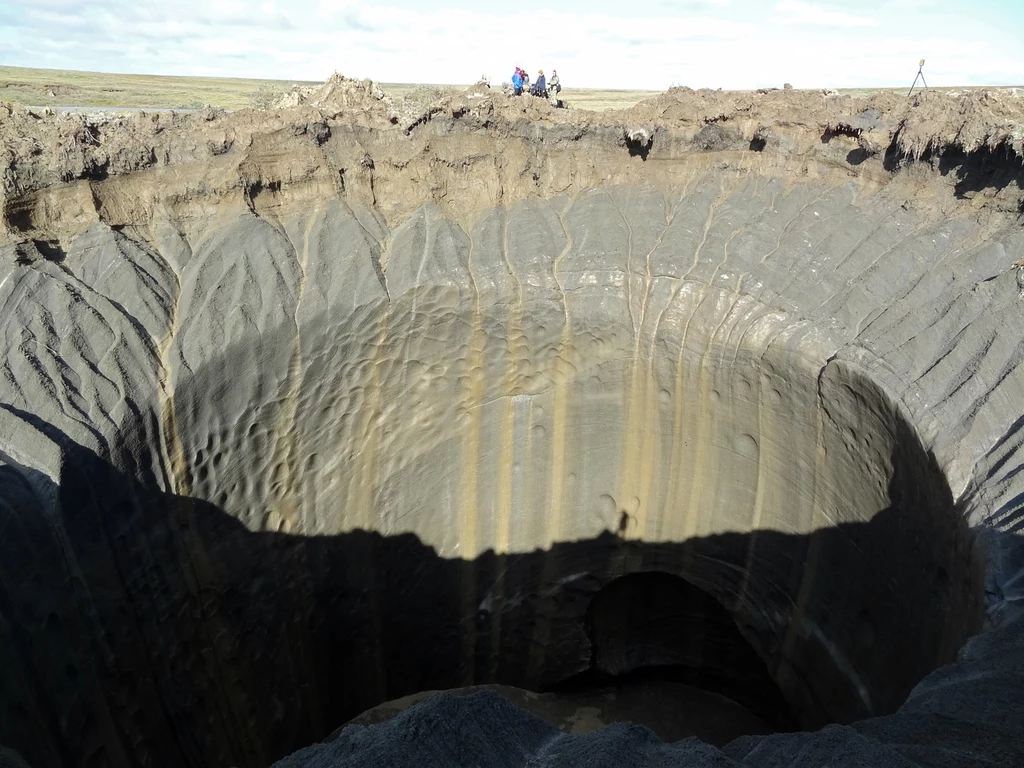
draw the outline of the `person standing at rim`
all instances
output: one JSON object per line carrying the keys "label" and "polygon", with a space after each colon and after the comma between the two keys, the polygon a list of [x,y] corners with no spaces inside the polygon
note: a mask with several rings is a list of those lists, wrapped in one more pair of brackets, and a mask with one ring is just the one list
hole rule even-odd
{"label": "person standing at rim", "polygon": [[546,81],[543,70],[538,70],[538,77],[533,87],[532,92],[535,95],[543,98],[547,98],[547,88]]}
{"label": "person standing at rim", "polygon": [[514,95],[521,95],[523,87],[523,79],[520,68],[516,67],[515,71],[512,77],[512,83]]}
{"label": "person standing at rim", "polygon": [[551,77],[547,84],[547,87],[550,104],[555,107],[559,107],[559,99],[558,95],[561,89],[560,81],[556,70],[552,69]]}
{"label": "person standing at rim", "polygon": [[529,93],[530,85],[530,80],[528,72],[525,68],[521,69],[522,83],[522,89]]}

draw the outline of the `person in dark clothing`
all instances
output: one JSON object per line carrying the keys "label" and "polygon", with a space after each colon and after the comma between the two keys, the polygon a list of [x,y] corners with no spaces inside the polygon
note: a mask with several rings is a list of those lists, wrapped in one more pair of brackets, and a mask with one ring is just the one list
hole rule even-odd
{"label": "person in dark clothing", "polygon": [[543,70],[538,70],[538,77],[532,88],[531,92],[533,95],[545,98],[547,97],[547,91],[546,82]]}

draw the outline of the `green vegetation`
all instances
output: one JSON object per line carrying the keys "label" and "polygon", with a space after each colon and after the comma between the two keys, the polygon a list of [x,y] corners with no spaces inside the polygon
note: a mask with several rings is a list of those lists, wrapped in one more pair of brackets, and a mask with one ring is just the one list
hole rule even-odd
{"label": "green vegetation", "polygon": [[[16,102],[35,106],[177,108],[198,108],[208,105],[228,109],[269,106],[294,85],[315,86],[320,82],[230,78],[164,76],[120,74],[0,66],[0,101]],[[560,96],[573,108],[596,110],[623,109],[658,93],[654,91],[579,89],[565,87]],[[415,104],[426,104],[443,95],[456,93],[465,86],[395,83],[381,85],[396,101],[407,100]],[[884,89],[841,89],[842,94],[867,96]]]}
{"label": "green vegetation", "polygon": [[[0,101],[16,102],[35,106],[68,107],[86,107],[197,108],[207,105],[228,109],[269,106],[294,85],[313,86],[320,82],[231,78],[192,77],[120,74],[0,66]],[[624,108],[656,93],[649,91],[588,90],[565,88],[561,96],[575,108],[602,110]],[[395,83],[381,85],[396,100],[408,99],[417,104],[429,102],[442,95],[456,93],[466,86]]]}
{"label": "green vegetation", "polygon": [[0,67],[0,100],[39,106],[176,108],[193,108],[209,105],[230,109],[237,109],[249,106],[252,95],[262,89],[282,93],[294,85],[317,85],[310,82],[223,78],[133,75],[10,67]]}
{"label": "green vegetation", "polygon": [[272,107],[288,90],[280,85],[268,83],[263,83],[249,94],[249,100],[247,105],[255,109],[267,109]]}

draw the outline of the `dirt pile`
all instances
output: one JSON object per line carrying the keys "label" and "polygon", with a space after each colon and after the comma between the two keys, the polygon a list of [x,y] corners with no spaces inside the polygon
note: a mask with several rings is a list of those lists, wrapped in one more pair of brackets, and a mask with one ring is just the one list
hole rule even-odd
{"label": "dirt pile", "polygon": [[310,106],[334,117],[346,115],[362,120],[376,120],[384,123],[393,122],[397,117],[394,102],[378,83],[369,79],[361,80],[347,77],[335,72],[321,86],[295,86],[273,105],[273,109],[286,109],[301,106]]}
{"label": "dirt pile", "polygon": [[[908,100],[891,93],[860,99],[795,89],[748,92],[693,91],[679,87],[624,111],[599,113],[553,108],[542,98],[509,96],[480,84],[425,104],[394,103],[373,81],[356,81],[336,75],[319,88],[295,90],[284,102],[297,105],[280,109],[231,113],[208,109],[193,113],[138,113],[130,116],[36,115],[9,105],[0,108],[0,172],[5,230],[57,241],[97,218],[123,224],[136,215],[102,202],[111,186],[99,189],[96,184],[139,171],[155,172],[182,186],[169,194],[178,206],[203,196],[271,190],[316,179],[318,184],[341,185],[390,214],[411,210],[429,198],[455,215],[536,194],[554,194],[595,184],[671,178],[709,152],[738,168],[790,171],[811,162],[817,173],[837,173],[883,182],[905,163],[920,161],[957,186],[957,196],[1015,211],[1021,208],[1024,101],[1003,91],[927,92]],[[65,206],[38,207],[42,190],[64,184]],[[472,177],[488,194],[466,197],[453,192]],[[329,141],[332,132],[356,138],[358,143]],[[286,159],[302,155],[299,175]],[[164,194],[150,187],[147,198]]]}
{"label": "dirt pile", "polygon": [[[553,108],[542,98],[509,96],[479,83],[462,93],[445,94],[430,103],[395,102],[373,81],[352,79],[336,74],[318,88],[296,88],[280,100],[276,110],[227,113],[209,108],[195,113],[140,113],[129,116],[66,114],[38,115],[8,104],[0,108],[0,158],[5,208],[19,207],[18,197],[54,184],[105,179],[141,170],[177,167],[240,156],[282,131],[324,141],[331,125],[345,132],[347,125],[379,129],[369,141],[376,144],[393,129],[409,138],[388,140],[388,154],[404,165],[414,153],[413,145],[429,145],[425,134],[463,135],[462,146],[470,147],[485,133],[495,139],[515,135],[538,147],[538,141],[569,149],[590,138],[610,139],[640,158],[667,158],[684,149],[774,153],[778,161],[806,154],[859,175],[887,174],[906,161],[924,160],[943,172],[984,173],[985,156],[1002,152],[1010,168],[1024,157],[1024,102],[1007,90],[920,93],[910,100],[890,92],[866,98],[828,95],[820,91],[780,90],[730,92],[676,88],[624,111],[599,113]],[[479,159],[481,153],[467,150],[466,155]]]}
{"label": "dirt pile", "polygon": [[428,122],[436,116],[493,114],[497,112],[524,116],[536,120],[547,112],[540,106],[545,100],[529,98],[513,99],[499,90],[492,90],[483,80],[459,93],[452,88],[425,86],[418,87],[401,99],[393,99],[376,81],[348,78],[335,72],[323,85],[309,87],[295,86],[272,106],[274,110],[288,109],[302,106],[314,108],[332,119],[377,127],[396,126],[407,132],[416,126]]}
{"label": "dirt pile", "polygon": [[901,114],[898,143],[905,156],[911,159],[923,158],[930,153],[941,154],[952,147],[969,154],[981,150],[995,151],[1003,149],[1009,156],[1024,157],[1024,120],[1022,116],[1022,103],[1011,90],[994,89],[979,91],[955,92],[926,92],[915,96],[911,104]]}
{"label": "dirt pile", "polygon": [[629,119],[648,122],[661,127],[689,125],[698,127],[717,125],[721,131],[739,141],[750,140],[761,145],[799,129],[810,129],[820,134],[824,143],[838,136],[854,139],[861,150],[860,160],[889,151],[890,159],[938,158],[947,152],[1003,151],[1016,158],[1024,157],[1024,106],[1011,89],[956,91],[922,91],[909,98],[896,92],[884,92],[868,97],[853,97],[826,90],[817,91],[765,89],[748,92],[735,92],[674,88],[622,112]]}

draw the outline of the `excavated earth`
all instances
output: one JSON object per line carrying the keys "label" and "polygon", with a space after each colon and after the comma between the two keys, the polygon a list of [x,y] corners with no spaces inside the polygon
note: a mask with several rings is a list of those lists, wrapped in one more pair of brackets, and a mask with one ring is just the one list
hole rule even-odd
{"label": "excavated earth", "polygon": [[586,113],[476,87],[419,111],[391,102],[375,85],[336,78],[274,110],[92,117],[0,108],[3,224],[0,279],[0,765],[63,766],[681,766],[1024,766],[1024,552],[1019,531],[1024,525],[1024,100],[1002,90],[856,98],[798,90],[731,93],[675,89],[624,112]]}

